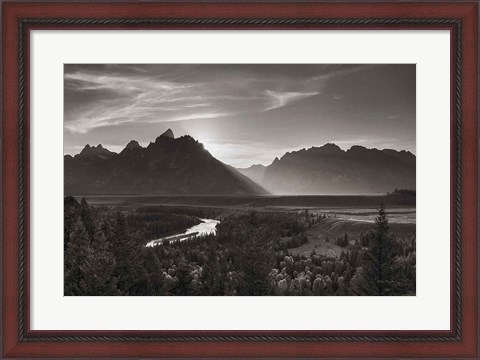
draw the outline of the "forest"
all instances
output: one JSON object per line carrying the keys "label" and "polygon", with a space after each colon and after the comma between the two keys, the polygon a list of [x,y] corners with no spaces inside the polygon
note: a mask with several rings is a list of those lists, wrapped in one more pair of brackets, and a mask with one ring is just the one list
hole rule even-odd
{"label": "forest", "polygon": [[[263,212],[252,210],[241,212],[219,212],[214,210],[156,207],[124,208],[92,206],[83,199],[79,201],[68,195],[64,199],[64,296],[105,296],[114,295],[137,296],[193,296],[197,295],[222,296],[306,296],[310,295],[327,296],[368,295],[373,296],[416,295],[416,237],[396,238],[389,225],[387,210],[381,204],[371,229],[355,240],[346,235],[333,241],[342,248],[340,257],[330,256],[313,251],[308,255],[293,254],[290,250],[309,242],[304,231],[326,219],[306,211],[296,212]],[[180,232],[200,222],[199,218],[208,216],[220,219],[215,233],[185,241],[165,241],[154,247],[144,247],[148,241]]]}

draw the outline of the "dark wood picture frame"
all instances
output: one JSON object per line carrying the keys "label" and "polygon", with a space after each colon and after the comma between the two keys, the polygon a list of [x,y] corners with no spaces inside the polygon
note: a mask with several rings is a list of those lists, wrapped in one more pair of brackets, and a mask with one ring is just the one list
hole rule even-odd
{"label": "dark wood picture frame", "polygon": [[[406,3],[398,2],[368,3],[319,2],[297,3],[159,3],[118,2],[102,3],[14,1],[2,3],[3,52],[2,57],[2,203],[2,358],[48,357],[286,357],[419,357],[478,358],[478,10],[478,1]],[[29,325],[29,250],[30,246],[29,207],[29,32],[33,29],[321,29],[447,29],[451,32],[451,203],[451,325],[449,331],[31,331]]]}

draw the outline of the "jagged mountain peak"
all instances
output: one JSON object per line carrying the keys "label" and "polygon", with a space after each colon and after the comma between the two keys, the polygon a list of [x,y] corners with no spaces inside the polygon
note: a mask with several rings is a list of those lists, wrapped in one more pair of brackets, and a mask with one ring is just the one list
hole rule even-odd
{"label": "jagged mountain peak", "polygon": [[173,132],[170,128],[165,131],[165,132],[160,135],[160,137],[165,137],[175,139],[175,137]]}
{"label": "jagged mountain peak", "polygon": [[135,140],[131,140],[126,146],[122,152],[125,151],[130,151],[142,148],[139,143]]}
{"label": "jagged mountain peak", "polygon": [[331,154],[331,155],[344,153],[344,151],[337,145],[333,143],[327,143],[322,146],[318,147],[313,147],[309,149],[309,151],[320,152],[318,153],[327,154]]}
{"label": "jagged mountain peak", "polygon": [[159,143],[170,143],[170,141],[175,140],[182,139],[180,138],[176,139],[172,130],[170,128],[164,132],[159,136],[156,138],[154,143],[158,144]]}
{"label": "jagged mountain peak", "polygon": [[354,145],[350,147],[349,151],[363,151],[372,150],[376,150],[375,148],[369,149],[366,148],[366,147],[359,145]]}
{"label": "jagged mountain peak", "polygon": [[[267,193],[264,189],[241,174],[236,170],[218,160],[205,150],[202,144],[190,136],[186,135],[178,138],[173,138],[173,133],[170,129],[145,148],[141,148],[137,141],[132,140],[120,154],[83,157],[79,156],[72,160],[65,157],[64,161],[65,191],[70,194],[98,194],[177,195],[262,195]],[[96,155],[98,151],[109,151],[98,147],[93,147],[89,145],[85,151]]]}
{"label": "jagged mountain peak", "polygon": [[84,157],[90,157],[94,156],[107,157],[115,154],[117,153],[112,152],[105,148],[100,144],[96,146],[90,146],[88,143],[83,149],[77,156]]}

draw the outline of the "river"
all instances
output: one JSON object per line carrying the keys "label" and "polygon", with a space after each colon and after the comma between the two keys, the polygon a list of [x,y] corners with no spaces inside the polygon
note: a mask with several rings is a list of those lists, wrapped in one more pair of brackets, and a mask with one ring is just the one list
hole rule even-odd
{"label": "river", "polygon": [[162,238],[158,239],[152,240],[146,244],[146,247],[152,247],[157,245],[161,243],[166,240],[183,241],[190,239],[196,236],[202,236],[216,233],[216,226],[220,221],[212,219],[200,219],[202,222],[187,229],[185,232]]}

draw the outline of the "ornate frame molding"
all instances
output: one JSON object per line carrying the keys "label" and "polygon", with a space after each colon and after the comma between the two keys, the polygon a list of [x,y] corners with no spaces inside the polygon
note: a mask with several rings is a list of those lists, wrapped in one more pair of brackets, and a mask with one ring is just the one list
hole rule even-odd
{"label": "ornate frame molding", "polygon": [[[18,21],[18,82],[19,86],[18,101],[18,234],[18,259],[19,267],[18,290],[18,341],[23,342],[182,342],[276,342],[280,341],[299,342],[456,342],[462,341],[462,19],[456,18],[368,18],[254,18],[159,18],[152,19],[104,18],[25,18]],[[289,334],[272,332],[268,335],[245,332],[232,334],[225,333],[212,335],[193,331],[189,334],[133,334],[129,332],[114,334],[95,334],[90,335],[29,333],[26,309],[28,305],[27,292],[27,258],[26,215],[26,188],[27,174],[26,161],[28,104],[26,95],[27,87],[27,37],[29,27],[42,26],[97,26],[134,26],[183,27],[245,27],[259,28],[271,26],[292,29],[304,26],[360,27],[383,26],[452,26],[453,50],[453,97],[454,109],[453,113],[454,139],[453,159],[454,163],[453,206],[454,211],[453,268],[453,284],[454,320],[452,334],[413,335],[409,334],[382,335],[374,334],[360,335],[352,334],[339,335],[326,332],[303,334]]]}

